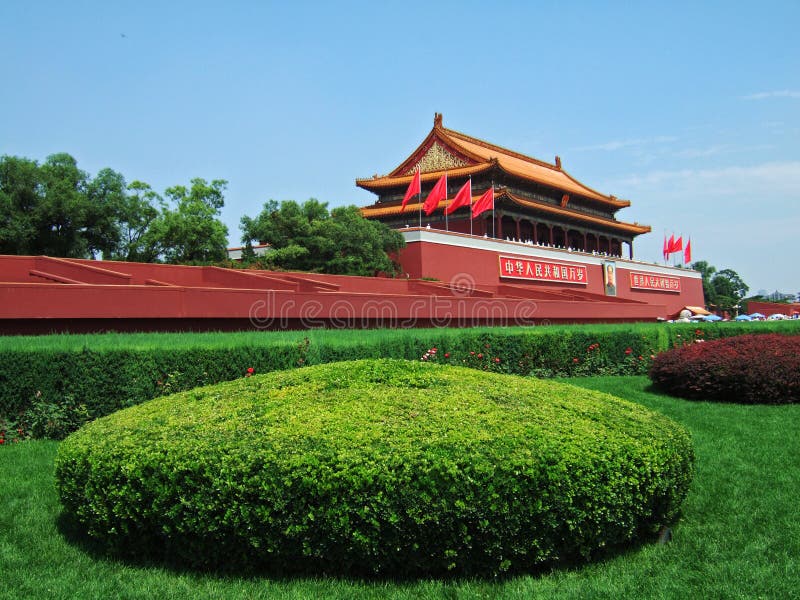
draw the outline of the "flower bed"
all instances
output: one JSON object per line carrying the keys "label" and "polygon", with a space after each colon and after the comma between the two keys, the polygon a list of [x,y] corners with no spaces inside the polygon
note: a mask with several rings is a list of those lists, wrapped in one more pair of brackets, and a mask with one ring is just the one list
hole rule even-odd
{"label": "flower bed", "polygon": [[202,568],[344,575],[426,576],[446,573],[492,575],[508,571],[526,571],[544,563],[587,558],[604,546],[622,544],[674,521],[693,477],[694,452],[688,433],[675,422],[648,409],[608,395],[562,384],[417,361],[361,360],[254,376],[150,401],[88,424],[61,443],[56,464],[57,489],[65,509],[96,539],[113,552],[162,559]]}
{"label": "flower bed", "polygon": [[656,387],[673,395],[691,399],[700,399],[744,403],[795,403],[800,401],[800,336],[786,336],[774,334],[760,335],[747,335],[689,344],[657,355],[648,374]]}

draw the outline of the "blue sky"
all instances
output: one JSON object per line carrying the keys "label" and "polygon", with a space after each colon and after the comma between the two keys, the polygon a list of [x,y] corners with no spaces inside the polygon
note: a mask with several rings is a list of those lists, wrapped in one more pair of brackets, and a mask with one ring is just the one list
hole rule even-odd
{"label": "blue sky", "polygon": [[106,165],[159,190],[198,177],[229,180],[223,219],[236,246],[240,216],[257,214],[265,200],[317,198],[332,205],[372,203],[374,196],[354,186],[354,178],[387,173],[409,154],[431,129],[434,112],[443,112],[445,126],[548,161],[560,154],[566,171],[589,186],[633,202],[617,218],[652,225],[653,233],[637,238],[636,257],[658,261],[664,232],[691,236],[695,259],[738,271],[753,290],[800,292],[798,241],[800,223],[800,2],[574,3],[492,2],[55,2],[5,0],[0,5],[0,153],[44,160],[49,153],[68,152],[92,175]]}

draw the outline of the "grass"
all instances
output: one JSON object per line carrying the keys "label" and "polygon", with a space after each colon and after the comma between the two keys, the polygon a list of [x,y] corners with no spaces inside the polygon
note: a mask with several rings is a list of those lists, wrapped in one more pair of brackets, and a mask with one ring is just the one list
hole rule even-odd
{"label": "grass", "polygon": [[276,580],[261,578],[224,578],[209,574],[171,571],[158,566],[123,563],[93,554],[58,528],[60,510],[53,487],[52,466],[57,444],[48,440],[0,446],[0,533],[0,583],[3,596],[23,598],[290,598],[535,598],[800,598],[800,435],[800,406],[745,406],[680,400],[649,391],[646,377],[601,377],[569,380],[579,386],[606,391],[665,413],[685,425],[692,432],[697,455],[697,474],[672,540],[668,545],[646,544],[586,566],[496,581],[455,580],[449,581],[372,582],[318,579]]}
{"label": "grass", "polygon": [[[443,340],[461,335],[461,330],[454,328],[421,328],[417,329],[374,329],[364,330],[342,329],[316,329],[297,331],[194,332],[172,333],[114,333],[92,334],[58,334],[39,336],[0,336],[0,352],[26,350],[77,351],[89,348],[95,351],[111,349],[142,350],[167,346],[173,348],[223,348],[246,345],[265,346],[275,344],[297,344],[307,337],[314,345],[321,344],[344,347],[402,340],[434,339]],[[695,329],[726,330],[737,334],[755,332],[771,332],[793,334],[800,332],[800,320],[770,322],[681,324],[643,323],[600,324],[581,325],[580,332],[587,334],[623,331],[641,335],[669,327],[674,330],[694,331]],[[575,333],[575,325],[543,325],[535,327],[483,327],[471,328],[471,332],[491,334],[500,331],[532,333],[540,332],[554,332]]]}

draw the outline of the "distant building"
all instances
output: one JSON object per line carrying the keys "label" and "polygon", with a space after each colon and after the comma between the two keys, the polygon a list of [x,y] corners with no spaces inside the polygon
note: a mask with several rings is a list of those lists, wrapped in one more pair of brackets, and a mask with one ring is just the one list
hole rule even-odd
{"label": "distant building", "polygon": [[[244,250],[244,247],[233,247],[227,249],[227,256],[229,260],[236,261],[241,261]],[[263,256],[272,250],[270,244],[258,244],[252,246],[255,256],[258,257]]]}

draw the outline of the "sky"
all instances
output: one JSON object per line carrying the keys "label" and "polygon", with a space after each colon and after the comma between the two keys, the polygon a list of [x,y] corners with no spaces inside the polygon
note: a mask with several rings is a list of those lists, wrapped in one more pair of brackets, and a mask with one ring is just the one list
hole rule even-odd
{"label": "sky", "polygon": [[63,2],[4,0],[0,5],[0,153],[42,160],[56,152],[69,152],[91,176],[107,166],[158,191],[198,178],[228,180],[222,219],[228,227],[230,245],[240,245],[239,218],[258,215],[265,201],[316,198],[331,206],[372,204],[375,196],[355,186],[354,179],[390,172],[416,148],[432,128],[435,111],[443,114],[444,126],[552,163],[558,154],[566,171],[586,185],[632,202],[616,218],[651,225],[654,232],[636,238],[635,258],[659,262],[664,234],[691,237],[694,259],[735,270],[754,291],[799,293],[798,238],[800,219],[800,2],[474,2],[324,2],[84,1]]}

